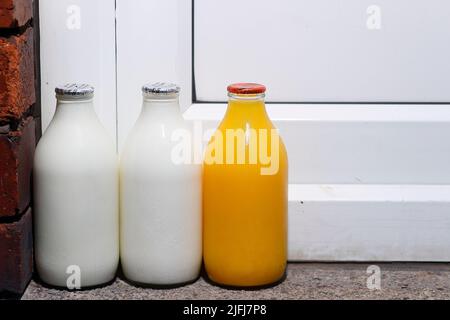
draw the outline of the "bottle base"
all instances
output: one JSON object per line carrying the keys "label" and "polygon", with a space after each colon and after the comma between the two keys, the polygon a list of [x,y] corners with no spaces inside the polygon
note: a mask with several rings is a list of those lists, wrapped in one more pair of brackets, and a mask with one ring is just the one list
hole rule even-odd
{"label": "bottle base", "polygon": [[184,287],[192,284],[196,282],[199,278],[199,277],[186,281],[170,283],[169,284],[147,283],[138,281],[134,281],[124,277],[122,280],[126,282],[135,287],[144,288],[144,289],[165,290],[176,289]]}
{"label": "bottle base", "polygon": [[106,267],[101,270],[90,268],[90,271],[82,271],[86,269],[80,267],[78,275],[76,272],[70,273],[60,271],[68,269],[61,266],[51,268],[47,265],[40,263],[36,260],[36,276],[35,280],[44,286],[50,288],[54,288],[62,290],[77,291],[82,291],[95,289],[104,287],[113,284],[116,278],[118,267],[118,263],[115,263]]}
{"label": "bottle base", "polygon": [[273,278],[266,281],[233,281],[232,280],[224,281],[219,280],[208,274],[205,275],[205,280],[209,283],[224,289],[233,290],[245,290],[249,291],[256,290],[269,289],[277,286],[281,284],[285,281],[287,277],[287,273],[285,271],[282,276]]}
{"label": "bottle base", "polygon": [[111,285],[116,281],[116,276],[115,276],[108,280],[99,281],[88,283],[77,288],[78,287],[71,288],[67,283],[63,283],[58,281],[53,281],[48,279],[44,279],[38,275],[37,275],[34,280],[44,287],[64,291],[74,291],[78,292],[87,291],[103,288]]}
{"label": "bottle base", "polygon": [[120,277],[125,281],[136,287],[159,289],[168,289],[181,287],[194,282],[200,277],[201,265],[199,261],[194,264],[189,264],[189,267],[186,267],[187,263],[182,261],[177,262],[177,265],[182,267],[174,267],[168,263],[157,266],[147,263],[142,264],[132,261],[128,261],[122,257],[122,260],[120,272]]}

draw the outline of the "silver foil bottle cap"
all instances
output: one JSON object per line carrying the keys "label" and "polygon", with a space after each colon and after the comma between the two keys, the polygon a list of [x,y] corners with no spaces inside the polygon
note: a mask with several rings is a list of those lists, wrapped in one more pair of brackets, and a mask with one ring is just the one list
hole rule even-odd
{"label": "silver foil bottle cap", "polygon": [[94,94],[94,87],[88,84],[84,84],[70,83],[71,84],[67,84],[56,87],[55,91],[57,95],[62,96],[66,96],[76,98],[89,98],[93,96]]}
{"label": "silver foil bottle cap", "polygon": [[144,94],[163,95],[170,95],[179,94],[181,90],[181,88],[175,84],[171,83],[158,82],[158,83],[151,84],[147,84],[142,87],[142,90]]}

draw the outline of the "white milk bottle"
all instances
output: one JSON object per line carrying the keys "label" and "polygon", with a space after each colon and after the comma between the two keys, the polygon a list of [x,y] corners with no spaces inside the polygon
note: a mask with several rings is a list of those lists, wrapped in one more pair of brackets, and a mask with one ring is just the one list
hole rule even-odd
{"label": "white milk bottle", "polygon": [[184,137],[187,142],[190,138],[190,127],[183,119],[179,104],[179,87],[172,84],[159,83],[143,87],[144,102],[141,114],[126,142],[121,159],[121,262],[125,277],[133,282],[144,285],[169,286],[187,283],[196,279],[200,271],[202,259],[202,199],[201,190],[202,170],[201,165],[186,161],[181,164],[176,158],[178,141]]}
{"label": "white milk bottle", "polygon": [[118,159],[114,144],[102,126],[94,110],[93,100],[94,88],[88,85],[70,84],[57,88],[57,109],[54,117],[38,146],[35,157],[34,174],[35,225],[36,259],[37,270],[41,279],[48,284],[59,287],[66,287],[70,289],[79,289],[101,285],[114,279],[119,261],[119,202]]}

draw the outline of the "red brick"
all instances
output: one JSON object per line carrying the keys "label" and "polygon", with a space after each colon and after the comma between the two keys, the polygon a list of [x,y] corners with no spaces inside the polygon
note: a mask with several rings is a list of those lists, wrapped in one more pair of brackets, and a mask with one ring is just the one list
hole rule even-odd
{"label": "red brick", "polygon": [[0,292],[8,292],[16,294],[21,294],[25,291],[26,287],[31,279],[33,270],[33,248],[32,225],[32,214],[30,208],[17,222],[0,224]]}
{"label": "red brick", "polygon": [[11,217],[15,216],[23,212],[30,205],[31,195],[31,182],[33,158],[36,145],[36,127],[35,120],[30,117],[23,122],[17,131],[6,134],[0,134],[0,218]]}
{"label": "red brick", "polygon": [[33,41],[33,29],[29,28],[24,33],[18,36],[11,36],[7,38],[0,38],[0,119],[20,119],[29,109],[34,104],[36,99],[35,86],[34,44]]}
{"label": "red brick", "polygon": [[24,26],[32,18],[33,12],[33,0],[0,0],[0,28],[15,28]]}

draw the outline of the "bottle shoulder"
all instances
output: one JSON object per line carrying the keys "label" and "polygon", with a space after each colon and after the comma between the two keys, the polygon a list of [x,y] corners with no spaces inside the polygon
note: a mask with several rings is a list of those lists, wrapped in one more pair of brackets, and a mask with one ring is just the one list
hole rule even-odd
{"label": "bottle shoulder", "polygon": [[69,147],[111,144],[113,140],[109,135],[105,128],[100,124],[71,124],[67,125],[63,124],[51,123],[47,129],[43,134],[41,139],[40,144],[45,145],[57,145],[64,148],[64,146]]}
{"label": "bottle shoulder", "polygon": [[42,165],[46,163],[53,164],[59,163],[88,162],[94,163],[103,161],[107,165],[108,162],[113,163],[117,160],[117,154],[115,145],[113,140],[102,126],[90,128],[79,125],[66,126],[55,123],[52,123],[43,134],[36,148],[35,155],[35,162]]}
{"label": "bottle shoulder", "polygon": [[268,116],[264,115],[260,115],[252,117],[250,116],[245,116],[239,117],[241,116],[226,115],[219,125],[218,129],[244,129],[249,128],[262,129],[266,129],[270,130],[272,129],[276,129],[275,125]]}
{"label": "bottle shoulder", "polygon": [[182,119],[173,119],[165,121],[164,119],[149,120],[144,118],[139,118],[131,129],[125,141],[124,152],[130,149],[141,148],[145,148],[146,145],[149,148],[155,148],[167,146],[168,144],[172,144],[173,140],[176,140],[176,137],[186,135],[191,135],[192,129],[187,122]]}

